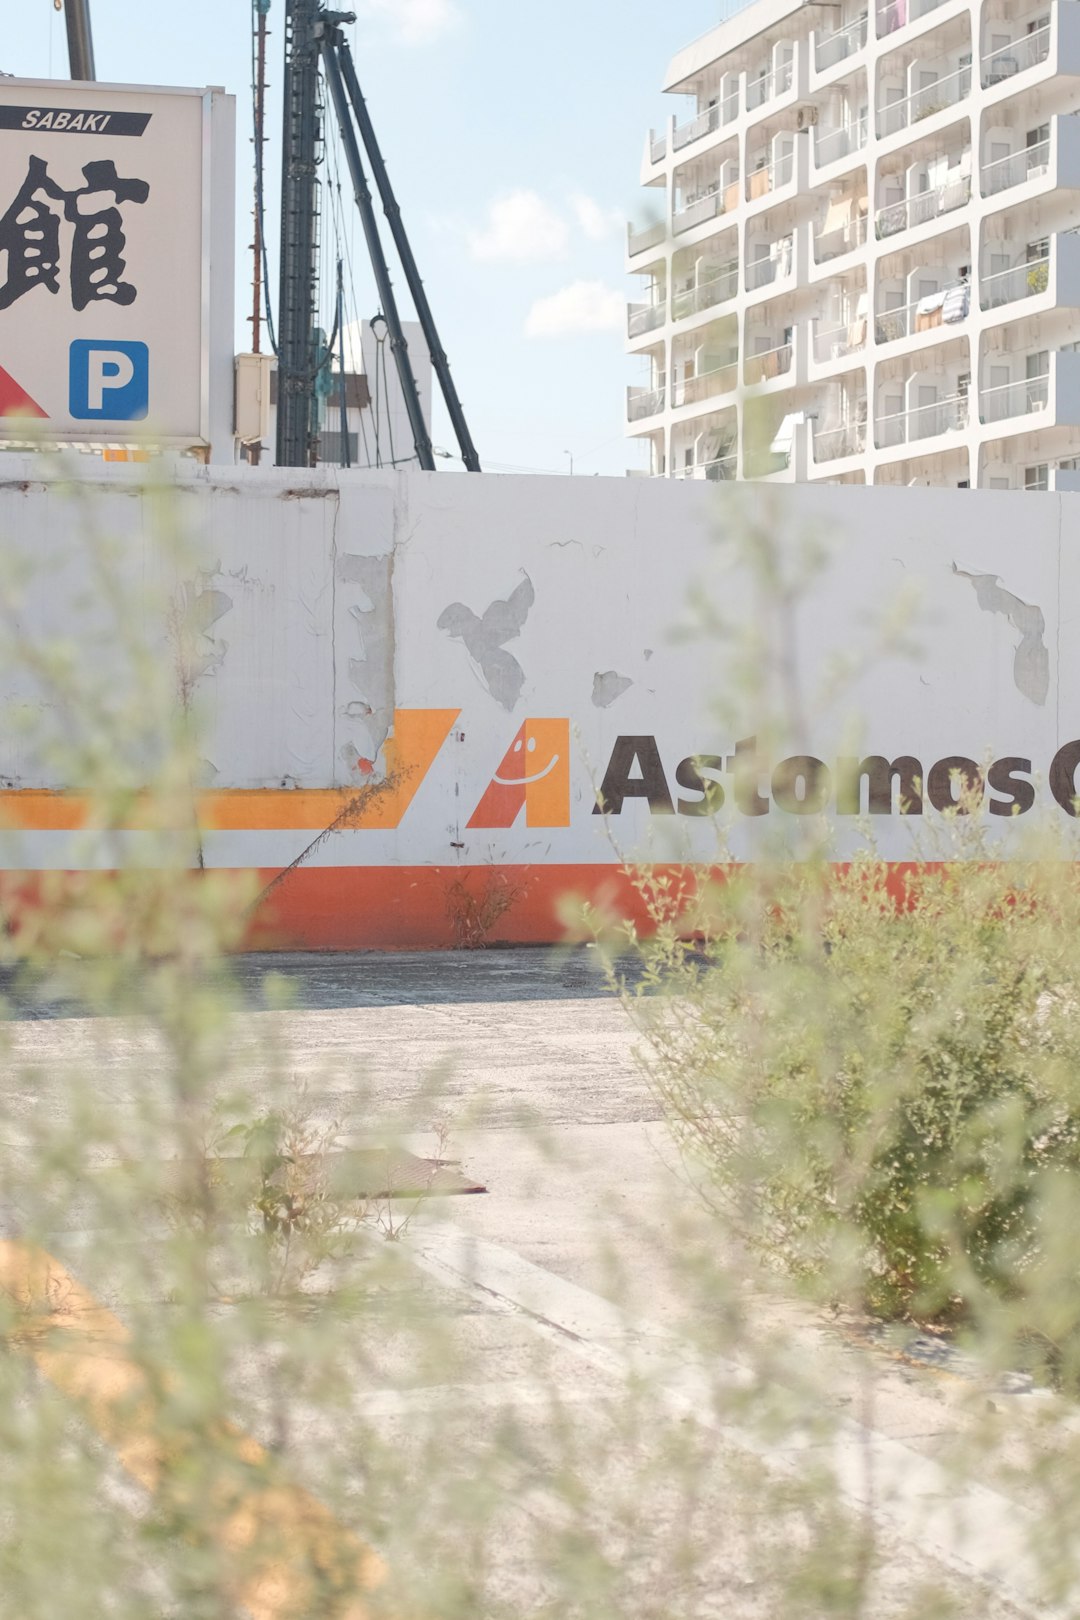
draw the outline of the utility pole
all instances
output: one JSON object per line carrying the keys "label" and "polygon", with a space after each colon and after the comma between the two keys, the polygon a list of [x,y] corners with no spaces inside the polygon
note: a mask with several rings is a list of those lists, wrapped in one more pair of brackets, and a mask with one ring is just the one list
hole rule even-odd
{"label": "utility pole", "polygon": [[321,137],[320,48],[316,27],[321,15],[320,0],[287,0],[280,252],[280,287],[278,309],[278,382],[276,460],[282,466],[313,465],[312,410],[316,363],[314,335],[317,264],[318,177],[317,170]]}
{"label": "utility pole", "polygon": [[263,257],[263,209],[262,186],[265,110],[267,21],[271,0],[256,0],[257,14],[257,54],[254,111],[255,185],[253,257],[252,353],[261,353]]}
{"label": "utility pole", "polygon": [[68,46],[70,76],[73,80],[94,81],[96,77],[89,7],[89,0],[65,0],[65,16]]}
{"label": "utility pole", "polygon": [[[257,51],[254,93],[254,134],[255,190],[254,203],[252,311],[252,353],[261,354],[262,298],[264,262],[263,217],[263,175],[266,75],[267,18],[272,0],[256,0],[257,20]],[[248,449],[250,464],[257,465],[261,462],[262,443],[256,440]]]}

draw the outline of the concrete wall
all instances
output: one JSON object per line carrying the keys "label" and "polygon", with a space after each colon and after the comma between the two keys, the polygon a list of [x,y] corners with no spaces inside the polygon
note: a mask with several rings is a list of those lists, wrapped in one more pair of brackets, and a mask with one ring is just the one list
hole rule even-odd
{"label": "concrete wall", "polygon": [[[166,500],[144,488],[145,468],[111,467],[79,504],[36,463],[10,463],[0,494],[5,552],[36,565],[18,615],[23,634],[43,645],[61,636],[99,673],[112,655],[105,617],[93,610],[87,529],[116,537],[126,578],[162,585],[171,608],[148,615],[144,631],[167,659],[178,612],[194,632],[193,688],[205,767],[196,807],[205,864],[291,874],[274,888],[273,939],[308,945],[452,943],[494,911],[489,938],[553,938],[559,894],[614,889],[621,853],[675,861],[717,857],[716,804],[724,844],[736,858],[820,834],[822,804],[838,857],[859,842],[848,759],[909,760],[893,780],[857,784],[881,851],[897,861],[919,853],[950,796],[950,760],[990,769],[984,821],[995,839],[1045,815],[1071,830],[1072,742],[1080,736],[1080,658],[1074,653],[1080,568],[1070,534],[1073,495],[831,487],[773,488],[637,480],[555,479],[180,468]],[[0,808],[22,831],[0,858],[20,869],[105,865],[116,857],[40,790],[67,790],[42,742],[60,716],[32,674],[10,667],[0,669]],[[766,536],[777,540],[786,571],[804,583],[787,601],[763,600],[745,555]],[[198,559],[173,576],[160,540],[164,521],[181,525]],[[900,815],[903,794],[922,799],[922,815]],[[594,813],[600,788],[612,815]],[[759,636],[748,665],[746,633]]]}

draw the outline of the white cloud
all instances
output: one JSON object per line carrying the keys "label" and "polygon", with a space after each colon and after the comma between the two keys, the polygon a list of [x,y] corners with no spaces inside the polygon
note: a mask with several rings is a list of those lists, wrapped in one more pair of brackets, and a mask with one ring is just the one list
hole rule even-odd
{"label": "white cloud", "polygon": [[584,194],[576,194],[570,199],[581,229],[590,240],[601,241],[624,228],[624,222],[621,213],[617,210],[605,209],[592,198]]}
{"label": "white cloud", "polygon": [[563,257],[569,237],[568,227],[562,216],[533,191],[520,190],[496,199],[490,206],[487,224],[482,231],[470,233],[469,242],[472,254],[476,259],[494,261],[537,262]]}
{"label": "white cloud", "polygon": [[619,292],[598,281],[578,281],[557,292],[536,301],[530,310],[525,325],[525,335],[535,338],[559,337],[619,329],[625,320],[626,301]]}
{"label": "white cloud", "polygon": [[362,0],[357,9],[360,17],[387,23],[391,26],[399,43],[410,46],[428,44],[440,38],[458,25],[462,19],[462,14],[455,0]]}

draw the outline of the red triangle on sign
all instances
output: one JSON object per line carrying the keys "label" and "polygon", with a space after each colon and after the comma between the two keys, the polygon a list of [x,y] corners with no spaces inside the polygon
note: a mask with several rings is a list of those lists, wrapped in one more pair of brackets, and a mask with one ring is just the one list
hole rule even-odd
{"label": "red triangle on sign", "polygon": [[0,417],[17,416],[28,416],[40,418],[46,418],[48,414],[40,406],[4,368],[0,365]]}

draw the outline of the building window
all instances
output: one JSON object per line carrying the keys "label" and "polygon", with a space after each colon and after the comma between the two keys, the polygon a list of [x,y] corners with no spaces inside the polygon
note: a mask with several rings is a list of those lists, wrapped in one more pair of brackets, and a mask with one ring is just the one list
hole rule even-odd
{"label": "building window", "polygon": [[1024,471],[1024,489],[1032,491],[1047,491],[1049,487],[1049,471],[1048,464],[1040,464],[1026,467]]}
{"label": "building window", "polygon": [[[343,461],[341,450],[341,436],[339,431],[323,431],[319,437],[319,458],[321,462],[341,465]],[[346,436],[348,465],[355,467],[358,463],[358,433],[349,431]]]}

